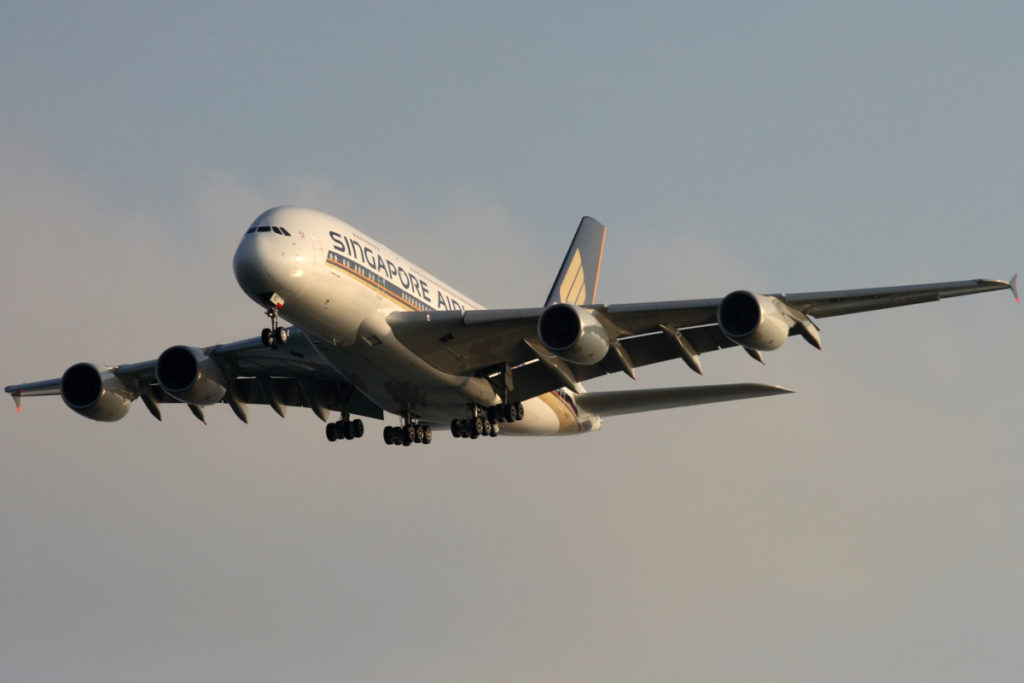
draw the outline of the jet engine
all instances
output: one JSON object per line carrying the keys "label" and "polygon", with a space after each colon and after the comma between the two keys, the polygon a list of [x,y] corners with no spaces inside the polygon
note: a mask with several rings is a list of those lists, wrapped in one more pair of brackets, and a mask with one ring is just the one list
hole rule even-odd
{"label": "jet engine", "polygon": [[733,341],[746,348],[762,351],[775,350],[782,346],[788,337],[794,321],[777,299],[742,290],[729,293],[720,303],[718,309],[718,322],[724,334]]}
{"label": "jet engine", "polygon": [[601,361],[611,348],[608,332],[590,310],[571,304],[553,304],[542,312],[538,320],[538,336],[547,349],[561,358],[570,362],[583,365],[592,365]]}
{"label": "jet engine", "polygon": [[79,363],[72,366],[63,374],[61,382],[61,395],[67,406],[82,416],[98,421],[111,422],[119,420],[126,415],[134,396],[124,383],[109,370],[89,363]]}
{"label": "jet engine", "polygon": [[211,405],[220,401],[226,393],[227,385],[217,364],[200,349],[184,346],[174,346],[165,350],[159,357],[156,364],[156,378],[162,389],[172,397],[182,402],[197,405]]}

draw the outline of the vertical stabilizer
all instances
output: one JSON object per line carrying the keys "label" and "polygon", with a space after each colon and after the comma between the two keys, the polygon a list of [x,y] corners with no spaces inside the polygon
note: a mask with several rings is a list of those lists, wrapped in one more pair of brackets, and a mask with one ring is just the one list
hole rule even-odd
{"label": "vertical stabilizer", "polygon": [[581,221],[555,281],[545,303],[545,307],[555,303],[566,303],[580,305],[591,305],[595,303],[599,275],[606,231],[606,227],[591,217],[584,217]]}

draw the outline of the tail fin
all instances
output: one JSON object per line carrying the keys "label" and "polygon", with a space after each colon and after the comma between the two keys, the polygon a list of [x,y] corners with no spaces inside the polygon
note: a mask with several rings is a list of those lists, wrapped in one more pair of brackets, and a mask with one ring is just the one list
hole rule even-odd
{"label": "tail fin", "polygon": [[606,231],[606,227],[590,217],[584,217],[581,221],[555,281],[545,303],[545,307],[555,303],[568,303],[580,305],[593,305],[596,300],[596,294]]}

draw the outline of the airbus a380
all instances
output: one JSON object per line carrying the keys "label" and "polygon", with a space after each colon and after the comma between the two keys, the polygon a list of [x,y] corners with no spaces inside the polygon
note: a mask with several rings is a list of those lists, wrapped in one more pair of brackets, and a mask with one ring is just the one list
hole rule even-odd
{"label": "airbus a380", "polygon": [[636,379],[635,368],[676,358],[702,375],[701,354],[736,346],[763,363],[762,352],[778,349],[790,336],[799,335],[820,350],[819,329],[814,319],[1005,289],[1019,299],[1016,276],[1008,281],[985,279],[869,289],[768,295],[739,290],[717,299],[598,305],[595,298],[607,229],[590,217],[582,219],[544,305],[536,308],[488,310],[344,222],[318,211],[282,206],[262,213],[245,232],[234,255],[233,271],[242,290],[265,310],[271,324],[257,337],[212,347],[170,346],[154,360],[112,367],[75,363],[59,378],[5,387],[21,410],[23,396],[61,395],[68,407],[87,418],[108,423],[123,418],[137,397],[160,420],[162,403],[184,403],[205,423],[204,407],[226,402],[241,420],[248,422],[248,404],[268,404],[283,417],[287,406],[308,407],[325,422],[329,442],[363,437],[362,417],[382,419],[390,412],[401,421],[382,430],[387,444],[431,443],[434,428],[445,426],[456,437],[575,434],[597,430],[606,416],[789,393],[784,387],[760,384],[735,384],[585,393],[581,382],[621,371]]}

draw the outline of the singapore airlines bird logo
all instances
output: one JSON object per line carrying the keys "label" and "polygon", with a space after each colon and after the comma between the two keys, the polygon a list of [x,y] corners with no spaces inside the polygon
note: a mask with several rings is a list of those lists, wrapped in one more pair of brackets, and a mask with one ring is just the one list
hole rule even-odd
{"label": "singapore airlines bird logo", "polygon": [[576,249],[573,255],[568,269],[559,291],[562,301],[566,303],[581,305],[586,303],[587,296],[585,280],[585,276],[582,264],[582,258],[579,249]]}

